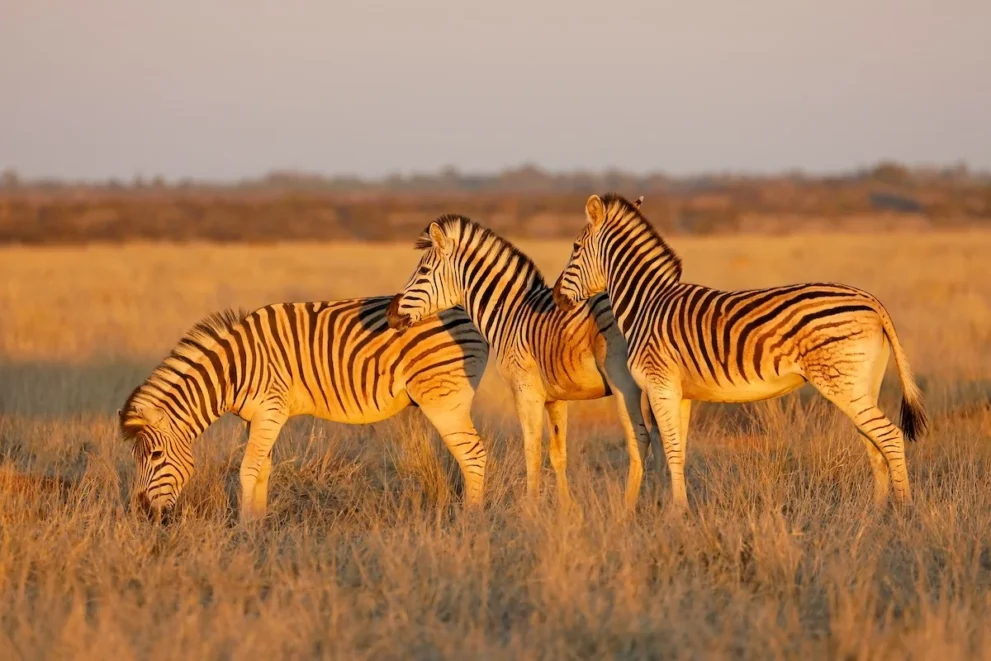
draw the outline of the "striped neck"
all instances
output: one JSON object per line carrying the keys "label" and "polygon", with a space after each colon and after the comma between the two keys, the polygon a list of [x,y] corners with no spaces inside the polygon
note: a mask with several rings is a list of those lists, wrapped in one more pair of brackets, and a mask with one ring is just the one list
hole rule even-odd
{"label": "striped neck", "polygon": [[680,259],[667,245],[648,222],[637,214],[618,219],[605,220],[602,229],[601,252],[606,280],[606,288],[613,311],[623,333],[628,336],[633,327],[636,314],[644,308],[644,303],[658,296],[680,282],[682,271]]}
{"label": "striped neck", "polygon": [[129,397],[123,409],[125,427],[129,417],[140,421],[143,412],[154,408],[164,413],[175,435],[190,442],[204,432],[208,426],[232,408],[238,387],[233,381],[235,372],[234,355],[237,348],[229,328],[215,328],[209,320],[200,324],[182,339],[176,348]]}
{"label": "striped neck", "polygon": [[498,349],[506,345],[512,325],[511,321],[534,305],[534,294],[550,292],[537,268],[532,261],[507,241],[486,230],[479,240],[466,240],[461,243],[464,247],[457,261],[465,310],[490,345]]}

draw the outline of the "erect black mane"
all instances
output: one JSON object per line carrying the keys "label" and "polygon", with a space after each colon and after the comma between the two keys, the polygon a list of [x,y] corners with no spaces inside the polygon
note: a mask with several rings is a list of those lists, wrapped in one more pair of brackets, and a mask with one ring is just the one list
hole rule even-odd
{"label": "erect black mane", "polygon": [[672,265],[677,281],[682,278],[682,263],[680,257],[670,247],[652,224],[647,220],[638,207],[621,195],[610,192],[600,197],[604,207],[606,218],[613,216],[620,216],[628,222],[635,222],[654,237],[660,243],[667,254]]}
{"label": "erect black mane", "polygon": [[[455,214],[448,214],[438,217],[435,221],[446,235],[454,234],[449,230],[455,229],[460,230],[457,236],[464,236],[467,229],[474,229],[476,234],[480,234],[482,241],[494,241],[511,254],[521,260],[532,273],[537,284],[546,286],[543,276],[533,260],[510,241],[483,225],[472,220],[466,216]],[[433,244],[429,234],[429,224],[423,231],[414,244],[414,248],[421,250],[431,248]]]}

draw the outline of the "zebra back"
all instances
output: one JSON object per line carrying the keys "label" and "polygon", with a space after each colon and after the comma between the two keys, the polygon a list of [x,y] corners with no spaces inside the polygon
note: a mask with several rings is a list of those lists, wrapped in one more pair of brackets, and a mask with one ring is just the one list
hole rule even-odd
{"label": "zebra back", "polygon": [[423,321],[403,334],[389,329],[385,316],[390,296],[349,300],[268,305],[248,313],[227,311],[209,317],[191,329],[167,358],[129,396],[120,414],[122,436],[133,439],[147,426],[159,424],[165,416],[178,434],[191,441],[217,418],[229,411],[247,418],[263,402],[277,396],[290,406],[292,414],[309,413],[333,420],[356,423],[376,421],[393,413],[397,395],[412,381],[446,383],[453,387],[477,387],[484,371],[488,352],[487,344],[462,310],[454,309]]}

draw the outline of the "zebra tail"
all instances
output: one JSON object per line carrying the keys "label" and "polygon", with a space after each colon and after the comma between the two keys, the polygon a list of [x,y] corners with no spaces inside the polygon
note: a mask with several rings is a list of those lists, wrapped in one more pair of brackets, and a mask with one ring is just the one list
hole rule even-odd
{"label": "zebra tail", "polygon": [[907,358],[904,353],[896,334],[892,320],[885,309],[879,305],[879,314],[881,318],[884,332],[892,348],[903,391],[901,406],[900,425],[905,437],[910,441],[915,441],[925,434],[929,424],[923,403],[922,394],[916,382]]}

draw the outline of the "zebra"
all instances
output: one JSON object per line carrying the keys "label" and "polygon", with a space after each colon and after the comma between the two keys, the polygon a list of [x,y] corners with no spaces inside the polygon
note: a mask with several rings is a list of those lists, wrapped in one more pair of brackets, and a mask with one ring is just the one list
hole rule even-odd
{"label": "zebra", "polygon": [[[681,282],[682,263],[635,205],[617,195],[591,196],[586,203],[587,224],[575,240],[570,260],[554,286],[554,300],[564,311],[601,292],[607,292],[619,325],[629,347],[629,367],[637,383],[644,389],[659,427],[672,480],[673,503],[680,509],[688,506],[683,472],[691,401],[748,402],[781,396],[809,382],[853,421],[863,438],[874,479],[874,500],[879,504],[887,500],[892,481],[897,502],[911,502],[903,439],[915,440],[925,432],[927,421],[920,393],[888,312],[872,294],[841,284],[801,284],[758,290],[726,292]],[[902,386],[901,429],[894,425],[876,405],[891,345]]]}
{"label": "zebra", "polygon": [[598,296],[580,309],[564,313],[555,307],[551,291],[533,261],[507,240],[465,216],[445,214],[430,224],[414,246],[425,251],[406,286],[393,298],[388,315],[390,327],[401,330],[432,313],[461,305],[496,353],[498,370],[509,384],[522,428],[526,464],[528,505],[538,498],[541,457],[541,409],[546,413],[549,435],[550,460],[556,476],[559,503],[567,510],[575,507],[566,476],[567,452],[566,442],[567,400],[596,399],[617,393],[617,408],[626,436],[630,463],[625,496],[628,509],[635,507],[642,481],[644,459],[652,436],[659,453],[660,439],[655,426],[645,424],[646,401],[625,364],[626,344],[618,329],[606,295]]}
{"label": "zebra", "polygon": [[385,319],[391,296],[325,302],[301,302],[269,305],[250,312],[228,310],[209,316],[189,331],[165,360],[131,393],[119,414],[121,437],[133,442],[132,451],[137,466],[132,495],[141,508],[156,516],[174,506],[193,469],[192,442],[216,419],[230,411],[249,423],[249,436],[240,471],[242,521],[258,520],[266,514],[272,447],[288,417],[307,414],[338,422],[361,424],[385,420],[410,405],[418,406],[439,433],[458,463],[464,477],[466,506],[482,504],[486,451],[468,413],[488,359],[488,346],[462,310],[452,310],[426,320],[404,335],[390,330]]}

